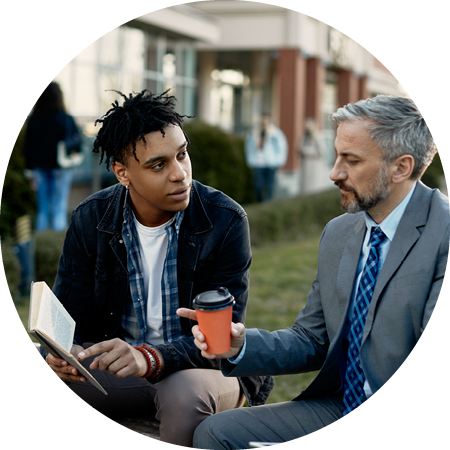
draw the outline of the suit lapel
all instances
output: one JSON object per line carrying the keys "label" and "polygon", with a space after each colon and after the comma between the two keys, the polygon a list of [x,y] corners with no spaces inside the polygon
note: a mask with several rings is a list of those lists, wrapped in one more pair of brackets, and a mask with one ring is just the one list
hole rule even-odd
{"label": "suit lapel", "polygon": [[416,187],[412,197],[399,224],[376,284],[367,317],[363,338],[363,342],[370,332],[374,319],[376,308],[382,294],[387,284],[395,274],[421,235],[419,229],[426,224],[432,193],[432,191],[419,182]]}

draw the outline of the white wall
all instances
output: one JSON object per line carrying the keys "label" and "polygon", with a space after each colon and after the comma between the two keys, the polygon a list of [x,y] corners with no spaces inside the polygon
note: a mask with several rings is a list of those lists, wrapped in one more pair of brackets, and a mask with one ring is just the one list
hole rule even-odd
{"label": "white wall", "polygon": [[287,17],[285,13],[268,15],[264,14],[248,16],[249,15],[243,15],[221,18],[221,28],[222,30],[220,42],[214,46],[219,49],[229,49],[240,50],[251,49],[274,49],[286,46],[286,27]]}

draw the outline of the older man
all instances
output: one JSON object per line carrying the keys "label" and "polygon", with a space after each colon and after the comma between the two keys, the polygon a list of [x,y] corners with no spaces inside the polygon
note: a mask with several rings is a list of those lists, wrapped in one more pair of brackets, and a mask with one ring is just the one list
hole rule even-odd
{"label": "older man", "polygon": [[[341,191],[341,206],[347,213],[329,222],[322,233],[318,262],[318,271],[306,304],[291,328],[273,332],[257,329],[246,330],[242,324],[234,324],[232,330],[232,349],[226,354],[216,356],[223,359],[221,369],[226,376],[295,374],[320,369],[319,374],[307,389],[291,402],[225,412],[204,421],[195,431],[194,446],[200,448],[248,448],[249,441],[283,442],[303,436],[330,424],[353,410],[384,385],[407,358],[423,332],[433,311],[441,288],[448,256],[450,219],[448,199],[437,190],[431,190],[419,181],[437,150],[423,118],[411,100],[392,96],[379,96],[340,108],[333,116],[338,126],[335,144],[336,160],[330,176]],[[203,336],[195,326],[193,330],[198,348],[209,358]],[[184,310],[178,314],[187,316],[195,313]]]}

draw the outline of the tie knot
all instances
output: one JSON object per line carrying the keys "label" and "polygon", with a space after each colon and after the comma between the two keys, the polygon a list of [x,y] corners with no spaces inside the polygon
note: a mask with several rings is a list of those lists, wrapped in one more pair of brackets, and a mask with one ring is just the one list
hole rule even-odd
{"label": "tie knot", "polygon": [[386,237],[384,233],[381,229],[380,227],[372,227],[370,242],[371,247],[372,246],[377,246],[381,244],[385,238]]}

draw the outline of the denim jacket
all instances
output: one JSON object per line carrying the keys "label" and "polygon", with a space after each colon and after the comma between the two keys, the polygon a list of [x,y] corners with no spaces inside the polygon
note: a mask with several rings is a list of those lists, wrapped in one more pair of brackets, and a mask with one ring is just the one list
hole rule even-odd
{"label": "denim jacket", "polygon": [[[121,320],[125,303],[131,300],[128,276],[126,250],[121,237],[125,188],[119,183],[91,196],[81,203],[72,214],[72,220],[67,233],[53,290],[76,322],[75,342],[79,344],[107,340],[121,336]],[[250,240],[247,216],[241,206],[219,191],[193,180],[190,202],[186,210],[179,234],[177,275],[180,307],[192,308],[192,300],[197,294],[223,286],[227,287],[236,300],[233,310],[233,321],[245,323],[249,284],[249,269],[251,262]],[[182,339],[156,346],[164,358],[164,370],[158,377],[147,381],[154,383],[177,371],[192,368],[219,369],[219,361],[204,359],[194,344],[191,329],[193,322],[183,318],[182,325],[185,335]],[[238,378],[250,406],[264,404],[274,384],[273,378],[264,376]]]}

